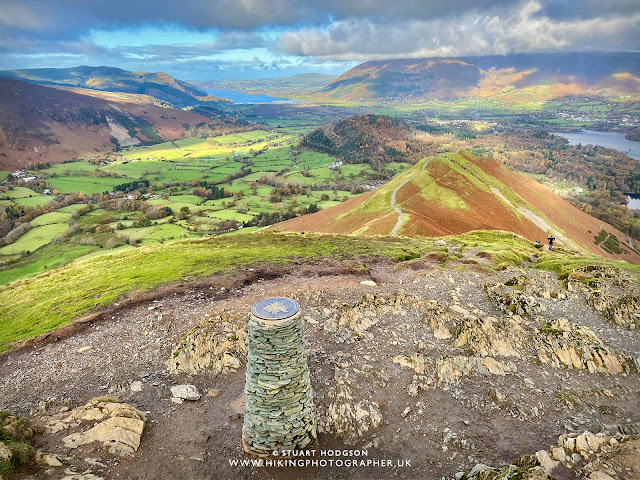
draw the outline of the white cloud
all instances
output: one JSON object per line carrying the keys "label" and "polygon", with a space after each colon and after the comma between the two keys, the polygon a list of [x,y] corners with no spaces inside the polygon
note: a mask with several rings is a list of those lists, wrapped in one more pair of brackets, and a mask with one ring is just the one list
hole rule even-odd
{"label": "white cloud", "polygon": [[555,20],[543,14],[543,6],[538,0],[530,0],[512,7],[506,11],[470,12],[460,16],[429,20],[409,20],[393,23],[376,22],[370,19],[350,19],[335,22],[325,29],[313,28],[304,28],[282,34],[279,40],[280,47],[286,54],[312,56],[342,60],[365,60],[404,57],[456,56],[580,50],[597,47],[602,50],[627,50],[640,47],[640,37],[636,34],[640,21],[640,13],[624,16],[613,16],[604,18]]}

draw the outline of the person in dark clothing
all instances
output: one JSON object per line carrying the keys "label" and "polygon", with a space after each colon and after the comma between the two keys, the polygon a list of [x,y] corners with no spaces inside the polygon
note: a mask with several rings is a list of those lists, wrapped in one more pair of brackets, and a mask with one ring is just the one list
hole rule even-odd
{"label": "person in dark clothing", "polygon": [[549,246],[549,250],[552,250],[553,248],[553,244],[555,240],[555,237],[552,237],[554,236],[550,234],[548,238]]}

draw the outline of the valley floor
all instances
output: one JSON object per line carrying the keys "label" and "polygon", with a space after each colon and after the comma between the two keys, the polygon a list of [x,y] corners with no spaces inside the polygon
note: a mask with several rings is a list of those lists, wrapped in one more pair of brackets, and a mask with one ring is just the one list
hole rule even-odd
{"label": "valley floor", "polygon": [[[469,472],[478,462],[498,467],[523,454],[549,449],[563,433],[620,428],[640,434],[640,377],[634,367],[617,376],[563,368],[540,362],[532,346],[504,337],[518,347],[517,356],[502,357],[498,363],[507,366],[501,375],[478,371],[459,376],[427,378],[407,367],[416,355],[427,359],[466,358],[474,344],[458,347],[436,323],[446,317],[459,321],[505,317],[483,290],[484,282],[504,282],[517,275],[532,278],[550,291],[565,291],[554,274],[526,268],[510,268],[492,274],[479,268],[444,269],[425,260],[408,267],[381,261],[367,265],[369,273],[358,273],[338,267],[298,266],[298,270],[264,271],[249,270],[237,278],[220,277],[160,293],[144,302],[113,310],[54,342],[5,353],[0,359],[0,408],[24,415],[37,409],[34,418],[57,411],[63,404],[73,409],[95,397],[110,394],[146,413],[148,420],[136,455],[120,460],[93,443],[71,451],[59,442],[69,431],[35,437],[35,447],[62,456],[64,466],[49,468],[49,473],[60,474],[71,465],[78,472],[90,470],[99,478],[157,479],[388,478],[423,479],[453,478],[457,472]],[[169,374],[166,363],[177,343],[206,316],[223,309],[244,315],[237,328],[244,329],[251,304],[267,295],[296,297],[304,310],[308,360],[321,428],[318,449],[367,449],[371,459],[410,460],[411,467],[305,468],[248,467],[230,466],[230,460],[246,459],[241,446],[244,376],[244,366],[228,373]],[[640,332],[612,325],[586,303],[581,292],[567,292],[566,299],[534,297],[544,311],[528,316],[507,315],[529,334],[545,323],[562,317],[592,330],[615,355],[628,360],[640,356]],[[180,405],[171,402],[170,386],[184,383],[197,385],[202,399]],[[52,478],[41,465],[19,469],[16,478]],[[359,422],[336,414],[341,403],[367,413]],[[554,473],[559,478],[579,478],[580,462],[572,469],[560,464]],[[621,471],[618,479],[631,479],[640,472]],[[131,388],[134,382],[141,382],[143,388]]]}

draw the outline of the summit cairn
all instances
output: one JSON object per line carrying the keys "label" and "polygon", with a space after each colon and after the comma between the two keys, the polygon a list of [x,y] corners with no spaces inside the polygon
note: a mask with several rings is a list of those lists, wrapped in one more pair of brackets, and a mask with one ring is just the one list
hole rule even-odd
{"label": "summit cairn", "polygon": [[245,390],[247,401],[245,412],[242,438],[245,452],[259,456],[266,456],[275,451],[295,450],[304,449],[317,438],[317,422],[313,406],[313,396],[306,358],[302,318],[299,305],[295,300],[284,298],[266,298],[253,306],[248,327],[248,355]]}

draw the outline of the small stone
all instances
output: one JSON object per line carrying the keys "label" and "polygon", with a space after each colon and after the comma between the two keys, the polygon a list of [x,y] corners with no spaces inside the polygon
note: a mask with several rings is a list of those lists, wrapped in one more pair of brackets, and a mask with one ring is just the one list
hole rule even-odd
{"label": "small stone", "polygon": [[86,346],[79,348],[77,351],[77,353],[84,353],[88,351],[93,349],[93,346]]}
{"label": "small stone", "polygon": [[222,390],[218,389],[212,388],[214,389],[209,389],[207,392],[207,396],[212,397],[216,397],[220,395],[221,391]]}
{"label": "small stone", "polygon": [[558,465],[558,462],[553,460],[549,455],[546,450],[541,450],[535,453],[537,459],[539,463],[547,474],[550,474],[553,469]]}
{"label": "small stone", "polygon": [[55,467],[61,466],[63,465],[58,455],[46,453],[47,452],[37,451],[34,458],[36,463],[46,466]]}
{"label": "small stone", "polygon": [[401,416],[404,418],[407,417],[408,414],[410,413],[411,409],[412,408],[408,407],[402,412]]}
{"label": "small stone", "polygon": [[104,480],[104,477],[100,477],[93,474],[88,471],[81,473],[76,472],[72,469],[67,469],[64,473],[66,475],[59,480]]}
{"label": "small stone", "polygon": [[493,469],[485,464],[479,463],[475,465],[475,466],[469,473],[468,477],[470,478],[475,476],[480,473],[487,471],[492,471]]}
{"label": "small stone", "polygon": [[551,449],[551,455],[554,460],[559,461],[564,461],[565,459],[566,454],[564,448],[560,447],[555,447]]}
{"label": "small stone", "polygon": [[170,389],[173,397],[180,398],[185,400],[196,401],[200,399],[200,394],[196,386],[188,384],[180,385],[172,386]]}
{"label": "small stone", "polygon": [[1,441],[0,442],[0,461],[4,462],[8,462],[12,459],[13,454],[10,448]]}
{"label": "small stone", "polygon": [[131,383],[130,388],[131,392],[138,392],[142,391],[143,387],[143,383],[140,381],[135,381]]}
{"label": "small stone", "polygon": [[196,454],[189,457],[189,460],[192,460],[204,462],[205,460],[204,455],[202,454]]}
{"label": "small stone", "polygon": [[615,480],[614,478],[602,471],[598,470],[599,471],[592,472],[587,478],[590,480]]}
{"label": "small stone", "polygon": [[181,398],[175,397],[171,397],[171,402],[176,404],[180,404],[180,405],[184,403],[184,400]]}
{"label": "small stone", "polygon": [[377,283],[375,281],[371,280],[364,280],[360,282],[361,285],[375,287],[377,286]]}

